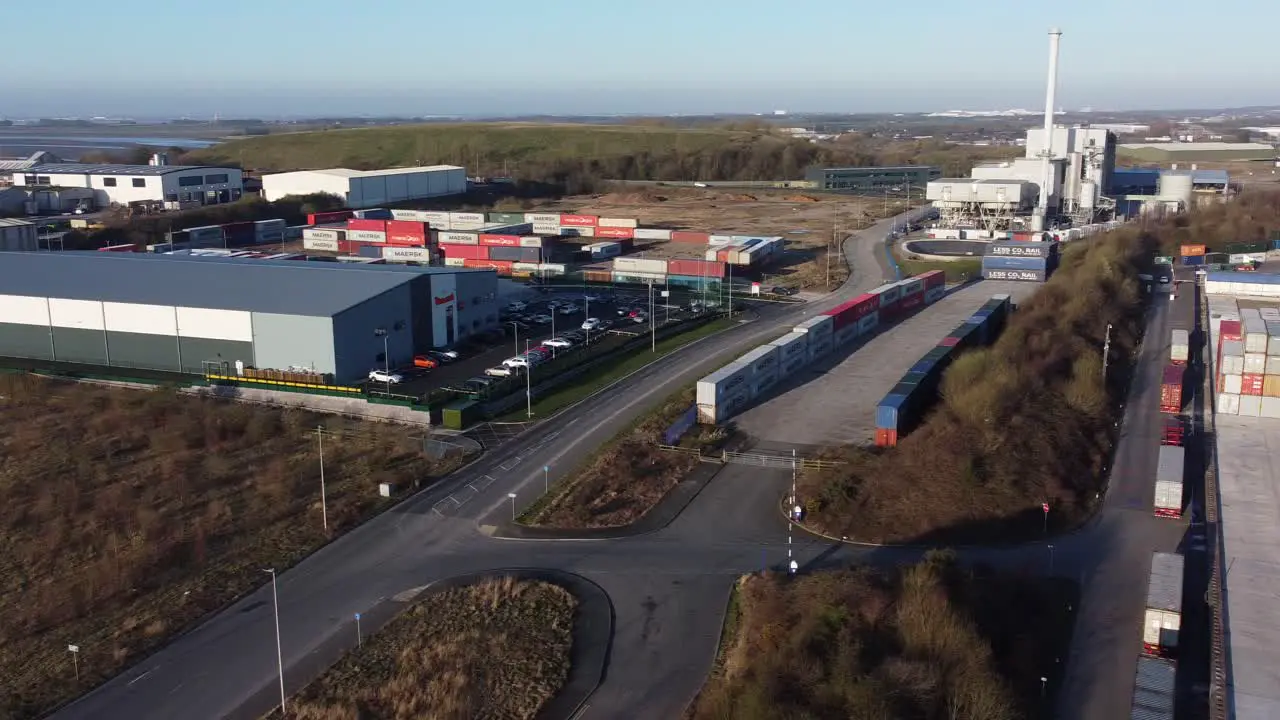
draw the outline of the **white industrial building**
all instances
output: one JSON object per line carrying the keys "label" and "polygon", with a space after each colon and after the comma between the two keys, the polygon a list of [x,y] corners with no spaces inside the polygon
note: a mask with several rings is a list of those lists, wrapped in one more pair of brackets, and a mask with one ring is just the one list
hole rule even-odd
{"label": "white industrial building", "polygon": [[299,171],[264,175],[262,179],[263,197],[269,201],[276,201],[286,196],[325,193],[335,195],[344,200],[346,206],[353,209],[369,208],[406,201],[462,194],[467,189],[465,169],[457,166],[439,165],[366,171],[360,171],[342,168]]}
{"label": "white industrial building", "polygon": [[133,202],[194,202],[205,206],[239,201],[243,190],[243,179],[240,169],[225,167],[183,166],[160,164],[142,165],[69,163],[44,163],[13,172],[13,185],[35,187],[88,188],[94,191],[95,203],[101,207],[117,204],[123,205]]}

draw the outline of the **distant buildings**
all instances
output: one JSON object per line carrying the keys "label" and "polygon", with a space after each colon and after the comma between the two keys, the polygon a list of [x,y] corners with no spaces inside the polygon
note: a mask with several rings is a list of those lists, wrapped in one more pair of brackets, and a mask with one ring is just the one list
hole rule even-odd
{"label": "distant buildings", "polygon": [[240,199],[243,189],[242,175],[239,169],[226,167],[180,166],[163,164],[141,165],[72,163],[39,163],[12,171],[13,186],[39,190],[53,188],[86,188],[93,191],[94,204],[99,207],[115,204],[126,205],[131,202],[192,203],[211,205],[234,202]]}
{"label": "distant buildings", "polygon": [[930,166],[898,166],[894,167],[867,167],[811,168],[806,171],[806,181],[813,183],[817,189],[856,193],[865,192],[905,191],[909,185],[921,191],[930,181],[941,177],[941,168]]}
{"label": "distant buildings", "polygon": [[467,189],[467,180],[464,167],[439,165],[430,166],[364,171],[339,168],[268,174],[262,177],[263,197],[269,201],[275,201],[287,196],[323,193],[334,195],[342,199],[346,207],[354,209],[371,208],[406,201],[463,194]]}

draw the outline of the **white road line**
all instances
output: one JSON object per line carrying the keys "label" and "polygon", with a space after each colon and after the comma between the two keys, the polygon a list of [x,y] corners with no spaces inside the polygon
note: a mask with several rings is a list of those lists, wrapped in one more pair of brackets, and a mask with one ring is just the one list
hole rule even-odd
{"label": "white road line", "polygon": [[126,686],[132,686],[136,683],[144,678],[152,672],[156,668],[152,668],[152,669],[145,672],[133,679],[128,682]]}

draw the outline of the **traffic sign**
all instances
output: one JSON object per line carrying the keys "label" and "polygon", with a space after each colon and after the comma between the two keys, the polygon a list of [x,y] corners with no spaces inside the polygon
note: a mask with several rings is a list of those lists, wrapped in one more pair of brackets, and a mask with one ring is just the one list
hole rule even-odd
{"label": "traffic sign", "polygon": [[1173,258],[1170,256],[1157,256],[1154,261],[1154,264],[1161,265],[1173,265]]}
{"label": "traffic sign", "polygon": [[1042,508],[1043,512],[1047,514],[1048,513],[1050,508],[1048,503],[1044,502],[1043,504],[1042,502]]}

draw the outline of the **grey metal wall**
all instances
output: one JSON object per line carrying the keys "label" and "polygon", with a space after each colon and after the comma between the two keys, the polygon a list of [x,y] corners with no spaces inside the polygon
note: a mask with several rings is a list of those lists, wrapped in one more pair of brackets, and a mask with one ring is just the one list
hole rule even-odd
{"label": "grey metal wall", "polygon": [[319,373],[336,373],[333,318],[326,317],[302,316],[255,312],[251,313],[256,366],[265,368],[286,369],[296,366],[310,368]]}
{"label": "grey metal wall", "polygon": [[466,337],[497,327],[499,310],[497,294],[497,273],[487,272],[461,272],[456,275],[456,286],[461,308],[458,313],[458,322],[461,336]]}
{"label": "grey metal wall", "polygon": [[28,325],[22,324],[0,323],[0,355],[14,357],[52,360],[54,355],[52,337],[49,326]]}
{"label": "grey metal wall", "polygon": [[405,283],[344,311],[333,317],[333,342],[336,378],[341,382],[357,380],[367,376],[370,369],[383,367],[384,363],[378,359],[382,355],[384,346],[383,338],[375,335],[375,328],[385,328],[388,332],[386,344],[390,352],[389,363],[391,369],[412,363],[414,336],[412,324],[411,283]]}
{"label": "grey metal wall", "polygon": [[204,371],[203,361],[223,362],[227,369],[233,371],[237,360],[253,365],[253,345],[244,342],[168,336],[81,329],[0,323],[0,355],[6,356],[117,367],[139,368],[198,374]]}
{"label": "grey metal wall", "polygon": [[206,363],[217,363],[226,372],[234,374],[236,361],[241,361],[247,366],[255,366],[254,349],[253,343],[200,338],[180,337],[179,344],[182,372],[199,374],[205,372]]}

